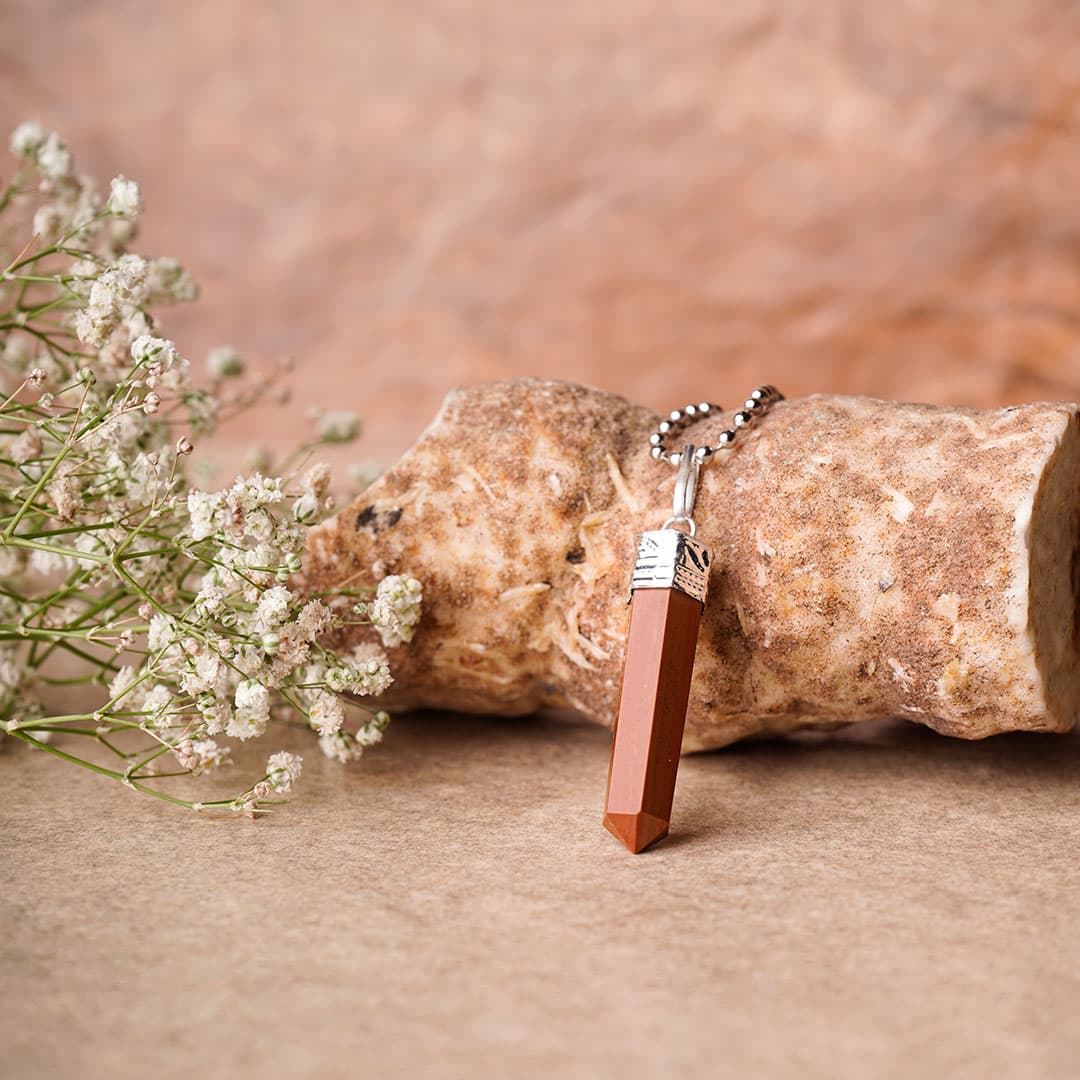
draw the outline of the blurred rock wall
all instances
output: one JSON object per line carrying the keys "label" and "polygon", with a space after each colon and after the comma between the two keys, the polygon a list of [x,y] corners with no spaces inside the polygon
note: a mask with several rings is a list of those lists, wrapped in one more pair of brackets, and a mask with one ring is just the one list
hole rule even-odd
{"label": "blurred rock wall", "polygon": [[569,378],[611,389],[659,409],[707,396],[728,403],[762,380],[795,394],[824,390],[973,405],[1077,396],[1080,361],[1080,6],[1061,0],[866,3],[631,0],[534,4],[487,0],[292,3],[6,0],[0,8],[0,121],[33,117],[62,131],[84,166],[103,179],[121,171],[140,180],[149,207],[142,248],[181,257],[205,286],[197,308],[167,315],[166,327],[192,358],[225,341],[267,361],[288,352],[303,362],[294,422],[309,401],[359,409],[368,420],[369,445],[391,454],[420,432],[449,385],[522,373]]}

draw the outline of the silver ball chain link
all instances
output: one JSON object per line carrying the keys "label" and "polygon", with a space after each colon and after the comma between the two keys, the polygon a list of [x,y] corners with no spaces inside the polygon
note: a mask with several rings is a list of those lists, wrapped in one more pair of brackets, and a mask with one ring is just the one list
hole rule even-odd
{"label": "silver ball chain link", "polygon": [[650,453],[655,460],[663,460],[679,468],[673,499],[673,514],[664,523],[662,528],[668,528],[678,523],[686,524],[692,537],[696,532],[696,524],[692,515],[696,495],[697,475],[701,465],[716,452],[730,449],[734,445],[738,433],[762,417],[775,404],[784,397],[774,386],[766,385],[755,389],[745,401],[742,409],[734,413],[732,420],[733,427],[721,432],[715,447],[686,445],[682,451],[668,451],[665,445],[666,437],[677,435],[695,422],[722,410],[719,405],[708,402],[687,405],[682,409],[673,410],[649,437]]}
{"label": "silver ball chain link", "polygon": [[[703,462],[715,453],[732,448],[736,440],[737,433],[764,415],[774,404],[783,399],[783,394],[770,384],[755,389],[745,401],[741,410],[734,413],[732,420],[733,428],[721,432],[716,445],[712,447],[705,446],[695,447],[694,454],[699,462]],[[677,467],[682,459],[682,451],[668,451],[665,444],[668,438],[676,436],[692,424],[722,410],[720,405],[709,402],[702,402],[673,410],[649,437],[650,455],[657,460],[663,460]]]}

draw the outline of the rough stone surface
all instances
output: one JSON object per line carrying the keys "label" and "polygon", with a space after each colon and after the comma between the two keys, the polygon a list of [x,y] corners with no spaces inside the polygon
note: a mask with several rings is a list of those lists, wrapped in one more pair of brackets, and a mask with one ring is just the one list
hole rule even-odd
{"label": "rough stone surface", "polygon": [[[981,411],[822,395],[781,403],[730,452],[703,468],[698,495],[698,534],[713,551],[713,570],[690,699],[684,750],[720,745],[750,736],[898,714],[957,737],[976,738],[1008,730],[1066,730],[1073,724],[1079,703],[1076,617],[1076,555],[1080,462],[1076,405],[1047,403]],[[362,580],[377,559],[388,572],[412,572],[424,582],[426,615],[414,643],[392,657],[400,682],[386,696],[389,708],[427,706],[517,715],[545,705],[567,706],[607,725],[614,719],[625,641],[629,576],[639,531],[657,527],[669,512],[674,470],[648,457],[646,437],[658,419],[648,410],[601,391],[563,382],[523,379],[453,391],[419,443],[312,542],[313,585]],[[695,440],[712,442],[728,421],[717,415],[692,428]]]}

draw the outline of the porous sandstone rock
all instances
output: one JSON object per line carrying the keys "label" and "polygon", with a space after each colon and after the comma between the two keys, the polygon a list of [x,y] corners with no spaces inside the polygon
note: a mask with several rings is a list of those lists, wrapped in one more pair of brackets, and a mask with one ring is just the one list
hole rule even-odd
{"label": "porous sandstone rock", "polygon": [[[987,411],[820,395],[780,403],[730,451],[714,456],[701,470],[696,511],[698,534],[714,555],[688,711],[684,751],[714,747],[748,736],[901,715],[955,737],[976,738],[1012,730],[1065,731],[1080,710],[1078,591],[1080,587],[1080,423],[1073,403],[1038,403]],[[430,426],[401,460],[312,539],[311,587],[376,581],[372,567],[417,575],[424,585],[424,616],[411,645],[390,650],[397,681],[381,702],[392,711],[426,706],[509,716],[560,705],[610,726],[615,716],[628,617],[628,586],[638,532],[659,526],[669,514],[675,471],[646,452],[657,415],[610,393],[564,382],[520,379],[453,390]],[[711,445],[730,420],[725,412],[697,422],[684,438]]]}

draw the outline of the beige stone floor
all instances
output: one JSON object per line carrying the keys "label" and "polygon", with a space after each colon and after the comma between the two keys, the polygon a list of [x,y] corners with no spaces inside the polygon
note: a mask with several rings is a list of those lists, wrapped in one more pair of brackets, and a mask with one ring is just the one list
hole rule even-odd
{"label": "beige stone floor", "polygon": [[394,721],[385,743],[348,770],[326,760],[297,732],[295,749],[308,749],[301,797],[271,821],[216,823],[190,816],[21,748],[2,756],[0,985],[5,1033],[0,1072],[5,1078],[265,1077],[1066,1077],[1080,1056],[1077,831],[1080,821],[1080,738],[1007,736],[976,745],[951,741],[900,722],[744,747],[684,760],[670,842],[635,859],[599,826],[608,742],[606,731],[562,717],[501,720],[420,714]]}

